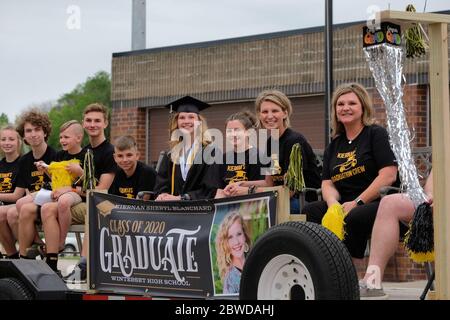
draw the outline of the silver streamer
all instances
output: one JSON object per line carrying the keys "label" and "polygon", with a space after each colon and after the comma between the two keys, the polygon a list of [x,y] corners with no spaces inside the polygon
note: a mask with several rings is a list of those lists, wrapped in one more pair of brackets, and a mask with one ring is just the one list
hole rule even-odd
{"label": "silver streamer", "polygon": [[406,187],[406,192],[413,202],[416,207],[427,199],[420,184],[415,164],[412,156],[410,144],[411,136],[407,123],[402,101],[403,93],[401,85],[404,53],[402,48],[390,45],[386,43],[364,48],[364,52],[370,69],[373,75],[376,87],[383,100],[386,107],[387,123],[387,128],[390,138],[390,144],[398,162],[398,165],[402,187]]}

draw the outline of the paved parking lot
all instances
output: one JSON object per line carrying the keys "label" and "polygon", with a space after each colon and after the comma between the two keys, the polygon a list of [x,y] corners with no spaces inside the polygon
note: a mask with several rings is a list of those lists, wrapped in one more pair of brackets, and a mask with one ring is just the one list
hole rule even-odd
{"label": "paved parking lot", "polygon": [[426,279],[421,281],[407,282],[387,282],[383,283],[384,291],[389,295],[388,300],[418,300],[422,293],[427,283]]}

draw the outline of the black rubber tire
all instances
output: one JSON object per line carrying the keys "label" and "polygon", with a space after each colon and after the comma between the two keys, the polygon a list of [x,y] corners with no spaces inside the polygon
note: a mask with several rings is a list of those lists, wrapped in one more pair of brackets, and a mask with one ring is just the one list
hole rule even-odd
{"label": "black rubber tire", "polygon": [[0,300],[33,300],[34,298],[31,292],[21,280],[14,278],[2,278],[0,281]]}
{"label": "black rubber tire", "polygon": [[262,272],[268,263],[274,258],[282,254],[289,254],[300,260],[309,271],[313,283],[316,300],[359,300],[359,288],[357,274],[350,255],[346,247],[332,232],[318,224],[307,222],[287,222],[273,227],[260,237],[247,257],[242,274],[240,286],[240,299],[249,300],[257,300],[258,285]]}

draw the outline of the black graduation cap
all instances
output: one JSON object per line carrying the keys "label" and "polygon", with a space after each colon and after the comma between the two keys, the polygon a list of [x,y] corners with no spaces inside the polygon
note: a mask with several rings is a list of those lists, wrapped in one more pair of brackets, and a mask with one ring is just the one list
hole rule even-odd
{"label": "black graduation cap", "polygon": [[204,102],[194,98],[190,96],[185,96],[181,98],[172,102],[164,107],[169,108],[171,113],[174,112],[184,112],[197,113],[197,114],[202,110],[207,108],[211,106],[210,105]]}

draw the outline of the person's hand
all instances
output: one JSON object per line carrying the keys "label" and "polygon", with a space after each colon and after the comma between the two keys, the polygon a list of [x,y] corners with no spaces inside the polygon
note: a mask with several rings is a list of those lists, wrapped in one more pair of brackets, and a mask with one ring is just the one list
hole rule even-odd
{"label": "person's hand", "polygon": [[233,183],[226,186],[226,188],[224,190],[224,194],[228,197],[232,196],[243,195],[248,193],[248,187],[244,187],[240,186],[240,183]]}
{"label": "person's hand", "polygon": [[157,196],[156,201],[174,201],[181,200],[181,196],[175,196],[167,193],[163,193]]}
{"label": "person's hand", "polygon": [[69,173],[77,177],[78,177],[82,176],[84,172],[80,164],[74,163],[69,163],[65,168]]}
{"label": "person's hand", "polygon": [[346,215],[354,208],[358,205],[357,204],[356,201],[348,201],[350,202],[346,202],[342,204],[343,209]]}
{"label": "person's hand", "polygon": [[223,189],[217,189],[215,197],[216,199],[225,198],[226,196]]}
{"label": "person's hand", "polygon": [[234,182],[229,184],[225,187],[223,191],[226,196],[231,196],[236,195],[237,190],[244,188],[247,189],[247,187],[241,187],[241,185],[243,182],[244,181],[240,181],[238,182]]}
{"label": "person's hand", "polygon": [[35,165],[38,170],[38,171],[42,172],[46,172],[48,168],[48,165],[43,161],[42,160],[34,162]]}

